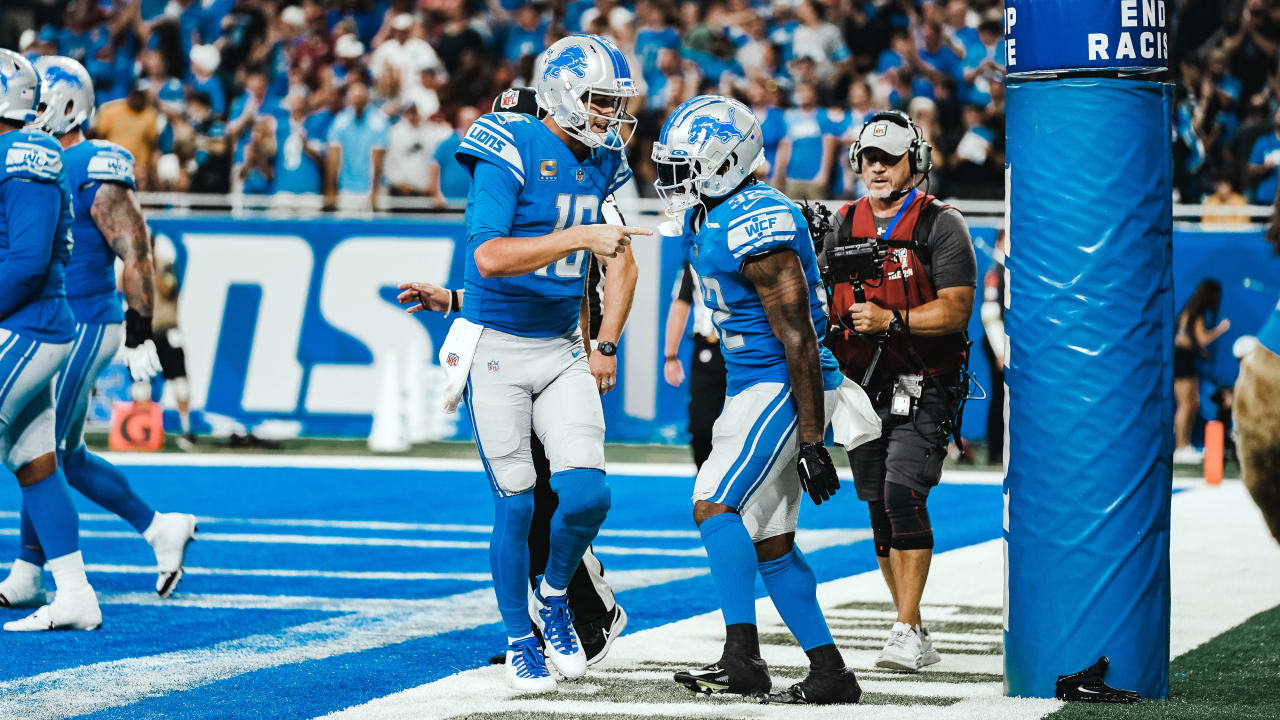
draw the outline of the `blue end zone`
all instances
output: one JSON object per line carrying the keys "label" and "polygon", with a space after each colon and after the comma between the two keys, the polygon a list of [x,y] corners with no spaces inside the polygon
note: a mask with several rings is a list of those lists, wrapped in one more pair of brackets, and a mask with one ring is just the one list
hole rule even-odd
{"label": "blue end zone", "polygon": [[[267,666],[199,680],[200,665],[179,667],[174,672],[196,674],[180,690],[148,692],[141,676],[110,678],[110,687],[127,695],[131,703],[93,711],[93,718],[258,718],[269,705],[272,718],[311,718],[482,665],[503,645],[488,573],[487,531],[493,508],[484,472],[311,468],[137,467],[126,469],[137,492],[159,509],[197,512],[203,539],[190,545],[186,575],[172,603],[155,601],[151,549],[126,525],[80,497],[82,545],[91,580],[103,600],[104,628],[98,632],[5,635],[5,642],[24,662],[7,665],[0,676],[10,692],[39,696],[43,689],[21,679],[44,672],[78,668],[75,683],[96,671],[89,664],[201,649],[251,636],[278,637],[278,644],[246,648],[236,661]],[[690,513],[691,478],[610,474],[614,503],[596,548],[614,582],[652,582],[665,571],[705,571],[706,563]],[[327,628],[354,618],[342,632],[370,627],[388,607],[473,593],[441,604],[475,620],[451,631],[449,613],[417,631],[440,633],[342,654],[319,652],[307,660],[312,645],[340,636],[327,630],[300,638],[288,629],[313,622]],[[943,485],[935,489],[929,502],[940,552],[999,537],[1002,500],[999,486]],[[620,592],[632,632],[716,609],[710,576],[705,574]],[[820,582],[876,569],[870,542],[851,532],[852,541],[806,552]],[[867,512],[849,487],[818,509],[805,500],[801,529],[867,530]],[[0,536],[16,551],[16,514],[0,515]],[[299,608],[263,609],[295,597],[307,598]],[[266,657],[282,651],[299,655],[273,667]],[[396,573],[437,573],[438,579],[405,579]],[[11,484],[6,508],[18,508],[18,492]],[[418,547],[422,542],[464,544],[468,547]],[[4,610],[0,622],[19,617],[23,611]],[[374,523],[414,523],[409,528],[391,528]],[[266,573],[257,575],[218,574],[244,570]],[[255,534],[257,542],[229,542]],[[221,607],[190,607],[206,600]],[[439,529],[417,527],[433,523],[449,527]],[[345,603],[339,612],[324,604]],[[370,523],[345,528],[341,522]],[[244,602],[228,596],[254,596]]]}

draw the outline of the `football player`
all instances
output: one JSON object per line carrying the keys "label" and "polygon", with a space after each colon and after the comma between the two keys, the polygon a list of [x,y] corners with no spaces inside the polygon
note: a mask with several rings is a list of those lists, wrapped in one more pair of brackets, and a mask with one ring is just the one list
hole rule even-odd
{"label": "football player", "polygon": [[[583,647],[589,667],[605,657],[612,643],[624,630],[628,620],[625,610],[616,600],[599,558],[588,547],[568,587],[567,599],[574,616],[574,626]],[[535,434],[530,437],[531,455],[535,469],[534,513],[529,532],[530,582],[535,588],[546,567],[550,542],[550,523],[559,500],[550,485],[550,467],[544,451]],[[586,316],[580,325],[584,335],[595,344],[603,322],[602,304],[605,296],[612,297],[610,305],[625,299],[633,291],[635,266],[629,254],[610,260],[612,269],[606,275],[600,259],[592,255],[586,281]],[[429,283],[414,282],[401,284],[399,300],[410,314],[426,310],[448,314],[459,310],[466,296],[463,290],[454,291]],[[502,93],[493,101],[492,112],[519,112],[540,119],[546,115],[537,105],[533,88],[513,88]],[[626,224],[610,196],[601,206],[601,222],[618,225]],[[611,362],[592,373],[601,386],[613,384],[616,365]],[[504,664],[506,655],[504,651],[490,659],[493,664]],[[600,351],[593,345],[593,354]]]}
{"label": "football player", "polygon": [[807,225],[799,208],[778,190],[755,182],[754,171],[763,160],[762,130],[749,107],[722,96],[698,96],[681,104],[667,119],[651,152],[659,173],[655,185],[671,216],[680,216],[688,261],[702,280],[703,302],[712,312],[727,369],[727,398],[713,431],[713,448],[696,478],[693,513],[705,546],[726,627],[726,644],[720,660],[702,668],[676,673],[675,681],[695,691],[765,696],[773,684],[759,652],[753,585],[758,571],[776,608],[810,659],[809,676],[785,691],[768,696],[772,702],[820,704],[857,702],[862,694],[855,675],[844,665],[816,598],[816,579],[794,539],[802,490],[820,504],[839,488],[836,470],[822,443],[843,378],[835,359],[821,342],[825,333],[825,295]]}
{"label": "football player", "polygon": [[55,599],[25,618],[4,623],[4,630],[96,629],[101,623],[101,614],[94,590],[88,583],[78,542],[78,518],[56,455],[54,377],[72,350],[76,324],[65,291],[65,274],[72,247],[72,197],[59,143],[46,132],[24,127],[36,119],[40,96],[40,79],[31,63],[16,52],[0,49],[0,155],[4,163],[0,176],[0,438],[0,455],[21,486],[23,507],[39,537],[57,588]]}
{"label": "football player", "polygon": [[[498,112],[484,115],[472,123],[456,154],[472,178],[466,209],[467,233],[464,285],[467,300],[445,343],[468,334],[473,340],[454,357],[468,372],[464,396],[496,503],[490,558],[499,608],[508,636],[506,675],[511,686],[525,692],[554,690],[556,683],[544,661],[549,660],[564,678],[584,675],[586,660],[565,595],[569,582],[609,510],[610,494],[604,471],[603,415],[598,392],[611,386],[616,358],[604,350],[617,344],[635,287],[626,288],[624,302],[606,305],[599,335],[600,352],[587,354],[579,329],[585,278],[590,253],[629,263],[629,236],[652,233],[647,229],[597,223],[601,202],[632,177],[622,151],[635,121],[624,107],[638,92],[624,55],[610,40],[593,35],[575,35],[556,42],[544,52],[535,79],[536,100],[547,116],[540,121],[526,114]],[[530,627],[527,547],[536,475],[530,451],[530,428],[545,448],[559,505],[551,521],[549,554],[545,573],[534,593],[535,619],[545,639],[545,655]]]}
{"label": "football player", "polygon": [[[121,470],[86,448],[82,433],[93,385],[124,342],[123,357],[135,382],[146,384],[161,367],[150,335],[154,290],[150,237],[135,195],[132,156],[126,149],[104,140],[86,140],[82,129],[91,122],[95,106],[90,76],[81,64],[68,57],[47,56],[36,59],[35,67],[41,78],[41,112],[36,126],[58,138],[73,197],[73,251],[66,273],[69,303],[76,322],[73,349],[55,382],[58,459],[70,486],[132,525],[152,547],[158,564],[157,593],[168,598],[181,578],[185,548],[193,537],[196,519],[191,514],[157,513],[134,492]],[[0,595],[13,607],[43,603],[42,568],[45,558],[38,535],[24,507],[20,529],[21,550],[6,579],[0,583]],[[123,261],[122,283],[127,310],[123,310],[116,287],[115,258]]]}

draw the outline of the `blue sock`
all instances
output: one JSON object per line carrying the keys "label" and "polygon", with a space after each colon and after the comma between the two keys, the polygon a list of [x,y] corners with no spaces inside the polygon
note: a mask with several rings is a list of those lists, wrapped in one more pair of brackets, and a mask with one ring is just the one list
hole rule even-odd
{"label": "blue sock", "polygon": [[712,576],[718,590],[723,617],[726,626],[744,623],[756,624],[754,589],[757,561],[753,543],[739,515],[731,512],[724,512],[704,520],[699,527],[707,554]]}
{"label": "blue sock", "polygon": [[23,504],[29,514],[39,542],[48,558],[58,558],[78,551],[78,516],[72,502],[62,470],[60,466],[53,474],[39,482],[21,487]]}
{"label": "blue sock", "polygon": [[779,614],[805,651],[824,645],[833,644],[833,639],[816,597],[816,578],[799,547],[795,546],[791,551],[775,560],[759,563],[759,569],[765,586]]}
{"label": "blue sock", "polygon": [[550,483],[560,501],[551,522],[550,533],[550,548],[544,578],[548,585],[557,590],[566,590],[586,550],[596,537],[610,507],[611,493],[603,471],[596,469],[571,469],[551,474]]}
{"label": "blue sock", "polygon": [[490,564],[500,613],[508,638],[521,638],[533,632],[528,612],[529,564],[528,535],[533,513],[534,500],[532,491],[504,497],[494,495],[495,510],[493,530],[490,541]]}
{"label": "blue sock", "polygon": [[21,513],[20,524],[20,545],[19,558],[39,567],[44,565],[46,558],[24,502]]}
{"label": "blue sock", "polygon": [[155,511],[134,492],[123,473],[117,468],[102,458],[87,451],[86,446],[82,446],[58,459],[64,468],[68,484],[98,505],[122,518],[140,532],[145,531],[154,518]]}

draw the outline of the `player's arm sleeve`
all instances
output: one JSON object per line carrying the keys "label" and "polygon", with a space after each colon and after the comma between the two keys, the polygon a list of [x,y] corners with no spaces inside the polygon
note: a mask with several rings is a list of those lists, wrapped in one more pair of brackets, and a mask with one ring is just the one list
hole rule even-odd
{"label": "player's arm sleeve", "polygon": [[86,170],[86,175],[89,180],[97,182],[108,182],[120,184],[132,190],[137,190],[134,171],[135,161],[133,155],[124,148],[117,147],[98,151],[89,161]]}
{"label": "player's arm sleeve", "polygon": [[[795,250],[800,231],[789,208],[779,205],[769,205],[750,211],[732,220],[726,234],[728,248],[739,268],[751,257],[769,254],[784,249]],[[802,241],[810,242],[806,231]]]}
{"label": "player's arm sleeve", "polygon": [[625,152],[620,152],[620,162],[610,182],[607,190],[607,194],[611,195],[632,179],[633,173],[629,166]]}
{"label": "player's arm sleeve", "polygon": [[675,291],[672,296],[673,301],[681,301],[691,305],[693,302],[694,280],[692,271],[688,263],[684,264],[681,275],[676,284]]}
{"label": "player's arm sleeve", "polygon": [[472,251],[481,244],[494,237],[510,237],[521,187],[508,169],[487,160],[475,160],[471,162],[463,162],[464,167],[470,166],[472,180],[468,196],[466,212],[467,242],[468,251]]}
{"label": "player's arm sleeve", "polygon": [[929,240],[932,249],[931,278],[935,290],[950,287],[976,287],[977,281],[976,258],[972,240],[967,226],[959,211],[952,208],[945,208],[937,215]]}
{"label": "player's arm sleeve", "polygon": [[43,286],[52,253],[54,237],[61,215],[61,190],[57,184],[31,181],[22,179],[11,179],[0,184],[0,204],[7,222],[8,251],[0,262],[0,307],[0,318],[9,316],[32,299]]}

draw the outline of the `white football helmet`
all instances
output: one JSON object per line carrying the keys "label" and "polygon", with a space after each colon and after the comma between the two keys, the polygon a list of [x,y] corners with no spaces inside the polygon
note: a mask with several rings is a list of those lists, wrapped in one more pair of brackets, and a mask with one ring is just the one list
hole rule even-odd
{"label": "white football helmet", "polygon": [[[611,40],[591,33],[566,37],[553,44],[541,55],[535,71],[534,86],[538,105],[549,114],[563,130],[589,147],[602,147],[612,150],[621,150],[630,139],[637,119],[625,111],[628,99],[640,93],[632,77],[626,57]],[[612,116],[593,112],[592,105],[613,107]],[[596,129],[595,124],[601,120],[607,124],[603,131]]]}
{"label": "white football helmet", "polygon": [[37,108],[40,101],[40,79],[31,62],[21,55],[6,49],[0,49],[0,118],[25,125],[34,121],[37,116]]}
{"label": "white football helmet", "polygon": [[95,112],[95,98],[91,79],[86,69],[74,59],[62,56],[42,56],[35,61],[34,66],[41,79],[41,91],[40,114],[35,123],[42,129],[56,136],[61,136],[89,123]]}
{"label": "white football helmet", "polygon": [[737,100],[717,95],[703,95],[687,100],[675,109],[665,122],[658,139],[653,145],[652,158],[657,168],[656,190],[666,203],[667,214],[672,216],[701,203],[703,197],[721,198],[735,189],[764,162],[763,137],[759,122],[749,108]]}

